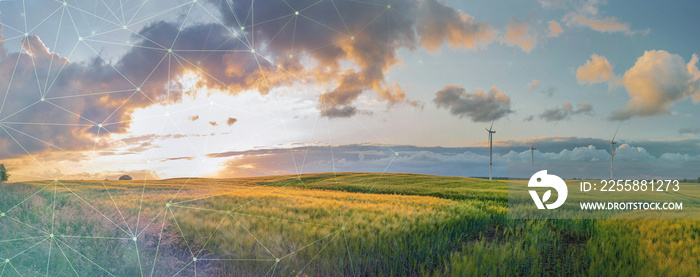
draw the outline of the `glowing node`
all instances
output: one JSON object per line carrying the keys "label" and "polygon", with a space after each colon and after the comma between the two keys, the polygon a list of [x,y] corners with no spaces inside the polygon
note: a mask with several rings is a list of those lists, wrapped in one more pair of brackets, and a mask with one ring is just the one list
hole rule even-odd
{"label": "glowing node", "polygon": [[5,263],[9,263],[11,261],[9,259],[5,259]]}
{"label": "glowing node", "polygon": [[54,234],[50,234],[49,236],[50,238],[54,238]]}
{"label": "glowing node", "polygon": [[387,9],[391,9],[391,5],[387,5]]}
{"label": "glowing node", "polygon": [[350,39],[352,40],[355,40],[355,37],[353,36],[352,35]]}
{"label": "glowing node", "polygon": [[127,29],[127,26],[125,25],[121,27],[125,30]]}
{"label": "glowing node", "polygon": [[299,12],[297,11],[295,11],[295,15],[299,15]]}
{"label": "glowing node", "polygon": [[256,52],[255,49],[251,49],[251,51],[250,49],[251,53],[255,53]]}
{"label": "glowing node", "polygon": [[240,27],[241,30],[245,30],[245,27],[243,26]]}
{"label": "glowing node", "polygon": [[83,41],[83,37],[79,37],[78,39],[79,41]]}
{"label": "glowing node", "polygon": [[397,158],[399,156],[399,152],[396,152],[394,153]]}
{"label": "glowing node", "polygon": [[97,126],[100,128],[104,127],[103,126],[103,124],[99,123]]}
{"label": "glowing node", "polygon": [[171,53],[174,51],[171,49],[166,50],[170,53]]}
{"label": "glowing node", "polygon": [[341,226],[341,230],[345,230],[345,229],[344,225],[342,228]]}
{"label": "glowing node", "polygon": [[24,33],[25,38],[26,37],[29,36],[29,33]]}
{"label": "glowing node", "polygon": [[44,102],[45,100],[45,98],[43,97],[41,97],[40,101]]}
{"label": "glowing node", "polygon": [[55,177],[54,182],[58,182],[58,179],[56,178]]}
{"label": "glowing node", "polygon": [[291,54],[290,53],[289,58],[293,58],[293,55]]}
{"label": "glowing node", "polygon": [[137,241],[137,237],[133,237],[132,240],[136,242]]}
{"label": "glowing node", "polygon": [[280,258],[276,258],[275,260],[277,264],[278,263],[280,262]]}
{"label": "glowing node", "polygon": [[63,2],[63,6],[67,6],[68,5],[67,2]]}
{"label": "glowing node", "polygon": [[231,215],[232,213],[232,211],[228,210],[230,211],[226,211],[227,215]]}
{"label": "glowing node", "polygon": [[166,207],[170,207],[170,203],[166,203],[165,205]]}
{"label": "glowing node", "polygon": [[196,262],[197,260],[197,258],[195,257],[193,257],[193,261]]}
{"label": "glowing node", "polygon": [[193,0],[193,3],[197,3],[197,0]]}
{"label": "glowing node", "polygon": [[141,87],[137,87],[136,90],[137,91],[141,91]]}
{"label": "glowing node", "polygon": [[6,214],[3,212],[4,213],[0,213],[0,217],[4,217]]}

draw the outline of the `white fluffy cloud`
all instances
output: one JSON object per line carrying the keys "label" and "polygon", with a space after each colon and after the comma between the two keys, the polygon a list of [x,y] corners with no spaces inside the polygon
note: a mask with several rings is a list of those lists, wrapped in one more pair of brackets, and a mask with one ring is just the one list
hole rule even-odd
{"label": "white fluffy cloud", "polygon": [[635,116],[651,116],[670,113],[669,108],[677,101],[692,97],[695,103],[700,102],[700,71],[697,66],[699,58],[695,53],[688,63],[679,55],[662,50],[646,51],[636,62],[621,78],[614,75],[612,66],[607,58],[593,54],[588,61],[577,69],[576,75],[580,84],[609,82],[610,86],[623,85],[631,98],[624,108],[613,112],[609,117],[614,120],[625,120]]}
{"label": "white fluffy cloud", "polygon": [[631,98],[624,108],[611,114],[611,118],[617,120],[624,120],[634,116],[650,116],[669,113],[669,109],[675,101],[681,100],[690,97],[697,103],[700,99],[700,73],[697,66],[698,56],[694,54],[688,63],[679,55],[660,50],[646,51],[642,57],[638,58],[634,66],[625,73],[622,79],[623,84]]}

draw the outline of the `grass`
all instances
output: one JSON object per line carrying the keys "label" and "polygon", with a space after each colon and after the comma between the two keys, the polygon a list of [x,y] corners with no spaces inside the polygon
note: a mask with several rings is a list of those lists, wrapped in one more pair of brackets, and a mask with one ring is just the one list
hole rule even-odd
{"label": "grass", "polygon": [[233,179],[178,179],[147,181],[74,181],[13,183],[0,185],[0,235],[0,276],[142,276],[206,276],[510,276],[561,276],[700,275],[700,220],[514,220],[507,217],[507,182],[469,178],[403,174],[339,173]]}

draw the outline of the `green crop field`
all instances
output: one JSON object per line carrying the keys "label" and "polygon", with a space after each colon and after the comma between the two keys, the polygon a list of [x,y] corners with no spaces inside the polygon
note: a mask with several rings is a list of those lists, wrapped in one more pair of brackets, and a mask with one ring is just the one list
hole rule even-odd
{"label": "green crop field", "polygon": [[507,181],[488,181],[482,179],[405,174],[339,173],[233,179],[179,179],[144,181],[55,181],[0,184],[0,276],[313,276],[582,276],[656,276],[661,275],[700,276],[700,220],[591,220],[514,220],[507,217]]}

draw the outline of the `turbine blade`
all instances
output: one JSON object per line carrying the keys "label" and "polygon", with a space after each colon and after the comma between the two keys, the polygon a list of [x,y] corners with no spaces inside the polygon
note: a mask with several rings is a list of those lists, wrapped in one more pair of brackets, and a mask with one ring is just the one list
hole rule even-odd
{"label": "turbine blade", "polygon": [[611,141],[614,141],[615,137],[616,139],[616,134],[617,134],[622,124],[622,122],[621,122],[616,130],[616,132],[615,132],[613,137]]}
{"label": "turbine blade", "polygon": [[495,121],[495,120],[496,119],[492,120],[492,123],[489,129],[490,130],[492,130],[493,125]]}

